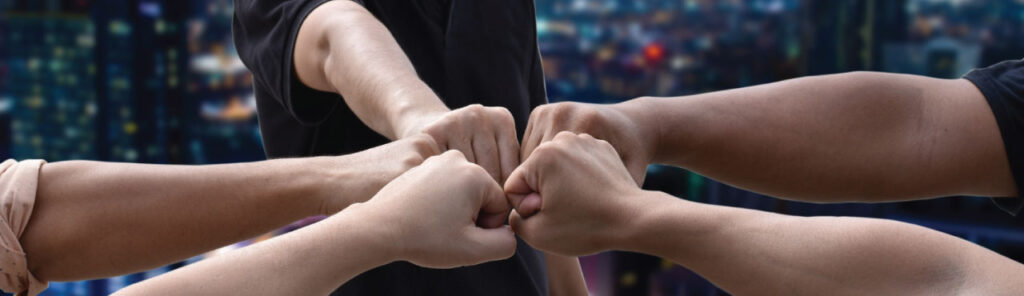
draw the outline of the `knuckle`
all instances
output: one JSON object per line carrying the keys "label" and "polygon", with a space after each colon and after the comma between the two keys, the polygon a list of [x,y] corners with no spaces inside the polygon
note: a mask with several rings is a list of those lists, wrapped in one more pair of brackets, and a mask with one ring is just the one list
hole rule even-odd
{"label": "knuckle", "polygon": [[493,114],[492,117],[497,119],[503,124],[514,124],[514,117],[512,113],[507,109],[503,107],[492,107],[491,112]]}
{"label": "knuckle", "polygon": [[434,154],[437,148],[437,144],[433,137],[427,134],[421,134],[416,136],[413,140],[413,146],[416,151],[422,155],[430,155]]}
{"label": "knuckle", "polygon": [[475,185],[483,186],[487,181],[491,181],[491,175],[485,170],[481,167],[477,165],[470,163],[466,163],[461,165],[457,170],[457,174],[458,178]]}
{"label": "knuckle", "polygon": [[539,163],[548,163],[549,160],[556,159],[562,154],[562,150],[559,145],[551,142],[548,142],[536,148],[530,158],[536,158]]}
{"label": "knuckle", "polygon": [[562,122],[567,119],[568,115],[571,111],[571,106],[566,103],[556,103],[558,104],[551,105],[548,117],[550,121],[557,122]]}
{"label": "knuckle", "polygon": [[555,135],[554,140],[559,141],[568,141],[577,138],[576,134],[570,131],[562,131]]}
{"label": "knuckle", "polygon": [[425,159],[423,155],[419,154],[413,154],[406,157],[402,161],[402,165],[405,167],[414,167],[424,163]]}
{"label": "knuckle", "polygon": [[445,152],[441,155],[441,157],[446,159],[446,160],[458,162],[466,162],[466,160],[465,156],[461,151],[452,149]]}
{"label": "knuckle", "polygon": [[548,104],[550,105],[542,105],[535,108],[531,112],[530,119],[539,118],[543,118],[549,111],[552,105]]}
{"label": "knuckle", "polygon": [[466,114],[469,115],[478,115],[485,112],[487,108],[480,104],[472,104],[465,107],[464,108]]}
{"label": "knuckle", "polygon": [[575,112],[573,118],[573,127],[579,130],[588,130],[592,128],[601,124],[602,120],[600,113],[596,110],[592,108],[581,108]]}

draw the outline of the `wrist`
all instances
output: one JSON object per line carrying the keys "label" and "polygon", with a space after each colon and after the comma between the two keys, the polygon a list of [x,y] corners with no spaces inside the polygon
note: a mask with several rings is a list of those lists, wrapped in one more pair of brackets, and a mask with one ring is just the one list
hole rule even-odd
{"label": "wrist", "polygon": [[322,210],[324,205],[329,199],[328,188],[334,186],[330,177],[333,173],[323,163],[326,157],[315,157],[313,158],[290,158],[267,161],[268,166],[261,167],[270,175],[265,179],[256,179],[260,186],[266,188],[267,193],[283,198],[282,203],[293,206],[300,216],[295,219],[324,214]]}
{"label": "wrist", "polygon": [[[356,167],[350,163],[350,156],[344,155],[342,156],[326,156],[307,158],[301,158],[300,173],[310,186],[308,195],[312,200],[308,203],[315,206],[313,215],[331,215],[347,207],[350,202],[359,202],[351,197],[359,195],[354,193],[359,191],[357,187],[351,185],[352,180],[359,180],[358,172],[351,172],[349,168]],[[295,176],[300,174],[290,175]]]}
{"label": "wrist", "polygon": [[426,93],[416,94],[411,94],[401,93],[397,94],[398,98],[389,101],[396,102],[392,109],[392,113],[389,117],[393,128],[391,140],[395,140],[418,134],[427,125],[434,122],[450,110],[433,92],[428,90]]}
{"label": "wrist", "polygon": [[633,131],[639,135],[642,141],[638,141],[644,151],[644,155],[648,156],[647,163],[651,163],[657,158],[663,133],[661,129],[660,120],[654,110],[650,105],[652,101],[658,99],[653,97],[641,97],[635,99],[613,105],[613,107],[617,109],[623,114],[632,122],[634,127]]}
{"label": "wrist", "polygon": [[640,207],[636,212],[635,219],[630,219],[626,228],[621,232],[624,234],[618,247],[625,251],[639,252],[662,256],[672,253],[676,249],[685,248],[702,239],[704,233],[711,229],[708,218],[710,211],[703,209],[704,205],[683,200],[662,192],[652,191],[643,191],[643,193],[630,200]]}
{"label": "wrist", "polygon": [[376,266],[382,265],[397,261],[404,260],[403,234],[401,230],[397,229],[394,219],[390,219],[370,203],[366,202],[356,202],[331,218],[338,217],[336,223],[341,223],[340,227],[352,229],[360,234],[354,240],[360,242],[368,251],[363,254],[369,262]]}

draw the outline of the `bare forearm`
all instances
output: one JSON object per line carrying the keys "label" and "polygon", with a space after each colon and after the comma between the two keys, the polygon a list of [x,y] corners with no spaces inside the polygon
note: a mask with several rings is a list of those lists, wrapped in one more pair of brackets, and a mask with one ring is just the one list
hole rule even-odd
{"label": "bare forearm", "polygon": [[586,284],[579,261],[577,257],[569,256],[564,256],[552,253],[545,253],[545,260],[549,286],[549,295],[560,296],[583,295],[588,295]]}
{"label": "bare forearm", "polygon": [[252,295],[325,295],[341,284],[362,272],[394,260],[388,251],[389,243],[379,231],[385,228],[380,225],[369,225],[347,210],[316,224],[267,241],[197,263],[123,289],[116,295],[153,295],[164,294],[219,295],[237,294]]}
{"label": "bare forearm", "polygon": [[958,294],[989,289],[987,293],[999,291],[1013,275],[1021,275],[1021,265],[990,251],[957,238],[924,228],[899,222],[873,219],[828,217],[794,217],[763,212],[678,201],[665,194],[646,217],[641,219],[641,230],[627,249],[663,256],[695,271],[724,289],[738,295],[885,295],[892,294],[915,295]]}
{"label": "bare forearm", "polygon": [[622,108],[632,108],[650,129],[660,132],[655,161],[682,166],[712,178],[747,189],[781,197],[815,201],[869,201],[900,200],[951,195],[1013,196],[1016,192],[998,129],[989,107],[977,89],[966,80],[942,80],[915,76],[877,73],[848,73],[797,79],[759,86],[679,98],[644,98],[623,104]]}
{"label": "bare forearm", "polygon": [[239,164],[199,166],[176,166],[75,161],[52,163],[43,167],[33,216],[22,239],[31,267],[36,276],[48,280],[68,280],[106,276],[147,269],[179,260],[274,229],[303,217],[318,214],[322,205],[317,190],[330,180],[334,171],[318,171],[311,161],[337,161],[331,158],[314,159],[291,159]]}
{"label": "bare forearm", "polygon": [[433,112],[444,112],[449,110],[425,83],[419,79],[413,66],[385,26],[363,7],[351,1],[332,1],[317,8],[305,20],[296,42],[295,64],[301,80],[308,85],[319,90],[339,93],[357,116],[372,129],[391,139],[397,139],[409,135],[412,122],[407,122],[417,114]]}

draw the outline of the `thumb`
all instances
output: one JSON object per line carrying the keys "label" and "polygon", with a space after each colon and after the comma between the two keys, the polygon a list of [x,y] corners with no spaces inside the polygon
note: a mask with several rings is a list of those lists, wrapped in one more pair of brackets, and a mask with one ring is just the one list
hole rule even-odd
{"label": "thumb", "polygon": [[621,158],[630,174],[638,186],[643,187],[648,164],[645,162],[635,160],[627,157]]}
{"label": "thumb", "polygon": [[517,212],[523,219],[531,217],[541,210],[542,204],[542,200],[541,195],[535,192],[523,195],[519,194],[509,194],[510,203],[514,199],[518,204],[513,203]]}
{"label": "thumb", "polygon": [[501,227],[488,229],[477,227],[469,227],[465,233],[472,245],[475,245],[474,259],[482,262],[506,259],[513,255],[516,249],[516,240],[514,235],[509,226],[503,226]]}
{"label": "thumb", "polygon": [[524,240],[525,240],[529,243],[532,238],[536,235],[536,225],[541,217],[536,218],[528,220],[521,215],[518,210],[514,210],[510,213],[509,220],[509,225],[514,233]]}
{"label": "thumb", "polygon": [[540,208],[540,197],[537,186],[532,180],[532,161],[527,161],[514,170],[504,184],[504,190],[509,203],[519,212],[525,216],[523,217],[528,217],[536,213]]}

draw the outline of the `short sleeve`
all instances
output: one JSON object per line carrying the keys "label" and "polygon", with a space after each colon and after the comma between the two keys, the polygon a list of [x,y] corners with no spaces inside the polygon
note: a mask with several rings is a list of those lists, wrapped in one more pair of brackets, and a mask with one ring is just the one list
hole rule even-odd
{"label": "short sleeve", "polygon": [[[1024,193],[1024,60],[1014,60],[999,63],[986,68],[977,69],[967,73],[964,77],[978,87],[990,105],[999,128],[1013,176],[1019,192]],[[1019,193],[1018,197],[993,198],[997,206],[1015,216],[1024,209],[1024,194]]]}
{"label": "short sleeve", "polygon": [[275,100],[297,120],[305,125],[317,125],[327,118],[342,100],[337,94],[315,90],[303,84],[299,79],[293,67],[293,59],[294,47],[298,32],[307,15],[320,5],[331,0],[235,0],[234,5],[234,13],[232,26],[234,43],[241,59],[254,76],[254,87],[259,88],[257,100]]}
{"label": "short sleeve", "polygon": [[8,160],[0,164],[0,253],[0,275],[0,290],[16,293],[20,295],[37,295],[47,288],[47,283],[40,281],[32,275],[28,268],[26,255],[20,243],[20,237],[24,231],[32,214],[35,200],[40,168],[45,162],[41,160],[27,160],[20,162]]}

